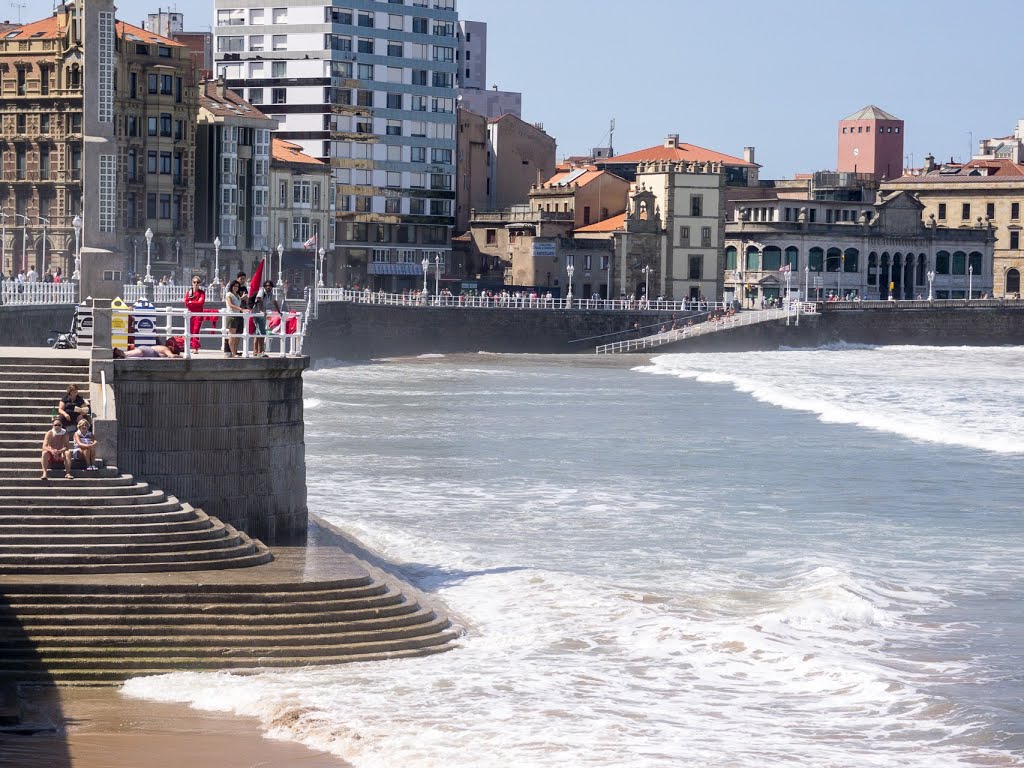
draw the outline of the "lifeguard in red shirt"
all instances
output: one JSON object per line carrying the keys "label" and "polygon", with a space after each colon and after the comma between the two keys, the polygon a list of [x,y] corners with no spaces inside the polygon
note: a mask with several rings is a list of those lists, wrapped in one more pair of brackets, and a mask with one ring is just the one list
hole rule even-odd
{"label": "lifeguard in red shirt", "polygon": [[201,285],[200,277],[194,276],[191,282],[191,287],[185,292],[184,301],[186,309],[195,314],[190,318],[190,345],[193,351],[198,351],[200,346],[198,335],[206,317],[202,313],[204,308],[206,295]]}

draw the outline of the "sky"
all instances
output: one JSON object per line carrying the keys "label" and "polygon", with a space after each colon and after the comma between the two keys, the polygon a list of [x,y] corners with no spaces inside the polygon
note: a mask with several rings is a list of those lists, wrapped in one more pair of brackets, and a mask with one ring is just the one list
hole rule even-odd
{"label": "sky", "polygon": [[[1024,0],[991,0],[974,8],[960,0],[651,0],[457,0],[460,18],[488,23],[488,82],[523,94],[523,119],[541,123],[558,142],[558,158],[606,145],[609,122],[615,119],[614,150],[621,153],[662,143],[668,133],[678,133],[683,141],[741,157],[744,146],[755,146],[762,178],[785,178],[797,173],[835,168],[837,121],[871,103],[905,120],[907,162],[919,167],[929,151],[939,160],[965,159],[981,138],[1011,135],[1024,110],[1016,83],[1021,66],[1014,37],[1024,18]],[[213,16],[211,0],[178,0],[163,4],[146,2],[120,3],[118,18],[136,24],[157,8],[182,10],[187,29],[209,29]],[[52,0],[0,0],[7,3],[5,17],[27,21],[50,14]]]}

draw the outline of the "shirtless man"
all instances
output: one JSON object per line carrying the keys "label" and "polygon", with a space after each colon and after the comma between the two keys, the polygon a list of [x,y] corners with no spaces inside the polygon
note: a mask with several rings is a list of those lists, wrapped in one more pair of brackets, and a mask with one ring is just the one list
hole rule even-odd
{"label": "shirtless man", "polygon": [[45,433],[42,444],[41,463],[42,474],[40,480],[48,480],[47,470],[49,465],[58,464],[63,461],[66,471],[65,478],[69,479],[73,477],[71,471],[72,454],[69,448],[69,440],[67,431],[63,428],[60,418],[54,418],[52,422],[52,429]]}

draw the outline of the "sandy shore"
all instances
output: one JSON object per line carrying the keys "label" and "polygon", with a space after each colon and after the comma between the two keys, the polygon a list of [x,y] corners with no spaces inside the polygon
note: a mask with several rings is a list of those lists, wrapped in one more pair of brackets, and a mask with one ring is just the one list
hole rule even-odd
{"label": "sandy shore", "polygon": [[0,766],[14,768],[230,768],[342,768],[349,765],[339,758],[292,743],[271,740],[263,737],[255,720],[193,710],[184,705],[147,702],[121,695],[116,688],[66,688],[62,689],[31,689],[27,691],[26,721],[34,725],[58,722],[56,727],[29,736],[0,731]]}

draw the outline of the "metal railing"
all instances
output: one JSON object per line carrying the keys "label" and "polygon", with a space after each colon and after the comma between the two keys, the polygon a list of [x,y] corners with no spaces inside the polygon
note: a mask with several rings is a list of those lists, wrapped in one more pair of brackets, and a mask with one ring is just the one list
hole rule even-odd
{"label": "metal railing", "polygon": [[[175,307],[162,307],[151,311],[145,316],[153,319],[153,333],[144,335],[136,330],[134,336],[136,347],[156,344],[156,337],[181,337],[184,341],[183,357],[190,358],[196,352],[192,348],[192,340],[214,339],[218,341],[218,350],[222,349],[225,341],[234,338],[238,340],[238,347],[242,357],[254,357],[255,339],[265,339],[266,354],[273,352],[282,357],[301,354],[304,337],[308,329],[308,312],[289,311],[284,313],[268,313],[262,317],[266,320],[267,334],[258,334],[258,328],[250,331],[250,321],[260,317],[248,311],[229,312],[224,309],[195,312]],[[131,318],[139,326],[140,313],[132,309],[113,309],[112,318],[121,318],[123,323],[120,327],[127,328]],[[233,334],[228,325],[229,318],[242,318],[242,330]],[[192,333],[193,321],[202,318],[196,333]],[[114,331],[114,345],[119,347],[118,336],[124,336]]]}
{"label": "metal railing", "polygon": [[610,354],[643,350],[682,340],[729,329],[782,319],[789,317],[799,319],[800,315],[816,314],[816,307],[815,303],[794,303],[792,307],[749,311],[717,318],[712,317],[703,322],[638,338],[601,345],[595,348],[595,354]]}
{"label": "metal railing", "polygon": [[345,302],[397,306],[494,308],[503,309],[567,309],[657,311],[663,312],[724,311],[729,305],[725,303],[694,300],[684,301],[621,299],[607,300],[603,299],[553,298],[515,293],[505,293],[494,296],[460,294],[456,295],[449,294],[433,295],[416,291],[401,294],[333,288],[318,288],[318,302]]}
{"label": "metal railing", "polygon": [[21,282],[9,280],[4,280],[0,286],[0,295],[4,304],[27,305],[66,304],[76,304],[78,299],[78,285],[73,282],[50,283],[42,282]]}
{"label": "metal railing", "polygon": [[[154,284],[153,289],[155,303],[178,303],[183,302],[188,286],[182,285],[172,285]],[[123,286],[122,299],[127,302],[134,302],[146,297],[146,286],[142,284],[131,285],[127,284]]]}
{"label": "metal railing", "polygon": [[823,311],[859,309],[945,309],[971,307],[976,308],[997,308],[1004,307],[1024,309],[1024,301],[1012,298],[991,298],[987,299],[975,298],[970,299],[959,298],[955,299],[912,299],[824,301],[819,303]]}

